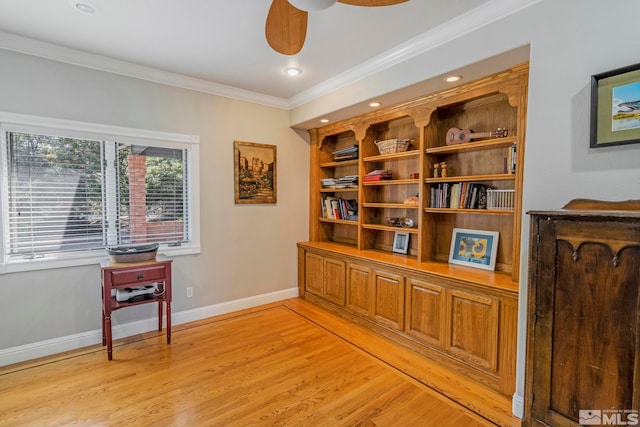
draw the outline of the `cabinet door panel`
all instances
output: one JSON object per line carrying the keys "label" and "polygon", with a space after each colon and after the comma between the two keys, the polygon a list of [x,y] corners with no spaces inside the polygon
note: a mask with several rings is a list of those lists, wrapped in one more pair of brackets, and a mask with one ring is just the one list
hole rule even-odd
{"label": "cabinet door panel", "polygon": [[[640,282],[638,267],[640,260],[640,248],[624,248],[618,254],[619,265],[614,266],[612,252],[609,247],[600,243],[582,243],[578,251],[568,242],[558,240],[556,258],[558,266],[554,290],[553,320],[554,326],[552,338],[550,404],[551,409],[577,422],[579,418],[578,409],[605,408],[612,409],[629,409],[633,407],[634,370],[638,331],[637,320],[638,289]],[[562,231],[562,224],[558,224],[558,232]]]}
{"label": "cabinet door panel", "polygon": [[409,279],[409,298],[406,330],[411,334],[427,342],[443,347],[443,340],[445,328],[446,318],[445,312],[446,308],[446,303],[445,290],[441,286],[414,279]]}
{"label": "cabinet door panel", "polygon": [[306,291],[312,294],[319,296],[323,296],[324,268],[324,258],[319,255],[311,253],[306,253],[306,274],[305,281]]}
{"label": "cabinet door panel", "polygon": [[498,320],[499,310],[499,304],[497,300],[486,296],[454,290],[450,294],[451,319],[450,342],[450,351],[459,357],[481,367],[496,371],[497,367]]}
{"label": "cabinet door panel", "polygon": [[404,277],[394,274],[378,271],[374,271],[374,291],[375,295],[374,316],[378,321],[398,329],[402,329],[404,316]]}
{"label": "cabinet door panel", "polygon": [[368,316],[370,313],[371,294],[370,285],[370,271],[368,268],[355,265],[348,265],[347,284],[347,307],[351,310],[362,315]]}
{"label": "cabinet door panel", "polygon": [[345,303],[345,262],[343,261],[329,258],[325,258],[324,263],[325,282],[324,285],[324,297],[328,300],[344,307]]}

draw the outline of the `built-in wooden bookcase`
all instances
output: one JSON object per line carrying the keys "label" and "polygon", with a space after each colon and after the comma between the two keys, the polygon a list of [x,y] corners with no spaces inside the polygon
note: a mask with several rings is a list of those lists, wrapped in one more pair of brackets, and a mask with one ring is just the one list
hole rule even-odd
{"label": "built-in wooden bookcase", "polygon": [[[299,244],[299,293],[301,297],[327,308],[433,359],[494,390],[503,398],[514,393],[520,241],[521,207],[528,68],[525,64],[488,77],[310,131],[311,140],[310,205],[310,240]],[[499,232],[495,272],[448,263],[454,228]],[[320,201],[327,196],[358,201],[358,220],[324,219]],[[481,133],[502,129],[502,133],[457,144],[447,144],[447,134],[451,128],[468,129]],[[320,180],[356,174],[359,179],[357,189],[323,188]],[[406,151],[381,154],[375,142],[395,139],[412,141]],[[408,254],[395,253],[393,249],[395,233],[410,233]],[[335,161],[333,153],[357,144],[359,148],[358,159]],[[466,196],[444,205],[438,191],[454,187]],[[390,180],[365,181],[364,176],[377,169],[391,172]],[[389,225],[387,218],[408,218],[414,223],[411,228]],[[434,165],[446,163],[447,177],[434,176]],[[497,195],[509,198],[509,203],[496,204],[488,199]],[[487,188],[486,208],[478,196]],[[469,189],[476,188],[476,206],[467,202],[474,199]]]}
{"label": "built-in wooden bookcase", "polygon": [[[405,103],[321,128],[312,130],[310,241],[344,243],[362,250],[391,251],[395,232],[410,232],[410,247],[407,256],[421,262],[448,262],[453,228],[477,229],[499,232],[496,271],[511,275],[517,281],[519,259],[522,174],[526,109],[527,66],[521,66],[456,88],[418,98]],[[499,209],[479,209],[439,207],[432,203],[433,189],[455,185],[483,185],[494,190],[513,192],[512,205]],[[320,211],[321,198],[327,195],[358,200],[359,210],[358,222],[322,218]],[[469,129],[482,133],[502,129],[507,136],[476,139],[468,143],[446,145],[447,133],[450,128]],[[359,174],[359,189],[329,189],[321,187],[320,178]],[[395,138],[413,140],[407,151],[390,154],[380,154],[375,142]],[[359,144],[359,159],[340,162],[333,161],[332,152],[354,145]],[[365,183],[363,178],[367,173],[379,169],[391,171],[392,179]],[[387,225],[386,218],[410,218],[414,223],[414,228],[401,228]],[[447,177],[434,177],[434,164],[447,163]],[[418,203],[404,203],[410,196],[418,196]],[[515,150],[515,170],[511,170],[512,155]]]}

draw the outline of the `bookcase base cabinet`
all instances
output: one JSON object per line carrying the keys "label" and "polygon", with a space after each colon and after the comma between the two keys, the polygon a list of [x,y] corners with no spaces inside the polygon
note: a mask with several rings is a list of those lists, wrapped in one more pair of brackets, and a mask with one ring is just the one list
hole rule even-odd
{"label": "bookcase base cabinet", "polygon": [[[517,313],[517,292],[498,289],[439,275],[426,269],[401,266],[377,261],[363,252],[358,255],[340,252],[337,243],[299,243],[300,269],[299,295],[304,298],[409,348],[508,396],[514,393]],[[327,270],[334,270],[328,276]]]}

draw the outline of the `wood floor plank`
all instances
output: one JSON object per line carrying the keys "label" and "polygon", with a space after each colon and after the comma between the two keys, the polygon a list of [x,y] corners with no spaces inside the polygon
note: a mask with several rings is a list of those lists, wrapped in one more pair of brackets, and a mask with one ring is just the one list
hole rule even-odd
{"label": "wood floor plank", "polygon": [[17,365],[0,368],[0,426],[48,425],[230,426],[461,426],[489,426],[494,424],[361,349],[310,319],[311,310],[303,316],[294,308],[296,302],[269,305],[174,327],[171,344],[167,345],[163,333],[148,333],[114,343],[114,360],[107,361],[105,348],[98,346]]}

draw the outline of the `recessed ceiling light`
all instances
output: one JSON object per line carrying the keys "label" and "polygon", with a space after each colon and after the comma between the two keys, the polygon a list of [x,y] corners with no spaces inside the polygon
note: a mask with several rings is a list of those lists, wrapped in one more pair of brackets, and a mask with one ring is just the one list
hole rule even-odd
{"label": "recessed ceiling light", "polygon": [[95,14],[97,11],[96,7],[90,3],[86,1],[82,0],[71,0],[70,3],[73,6],[75,10],[88,14]]}
{"label": "recessed ceiling light", "polygon": [[287,75],[292,76],[297,76],[301,74],[302,73],[302,69],[295,67],[286,67],[284,70]]}
{"label": "recessed ceiling light", "polygon": [[374,101],[375,102],[370,102],[369,105],[371,107],[378,107],[382,104],[380,102]]}
{"label": "recessed ceiling light", "polygon": [[319,121],[322,123],[328,123],[329,121],[329,119],[324,118]]}
{"label": "recessed ceiling light", "polygon": [[445,81],[449,83],[456,82],[462,79],[462,76],[458,75],[452,75],[444,78]]}

